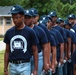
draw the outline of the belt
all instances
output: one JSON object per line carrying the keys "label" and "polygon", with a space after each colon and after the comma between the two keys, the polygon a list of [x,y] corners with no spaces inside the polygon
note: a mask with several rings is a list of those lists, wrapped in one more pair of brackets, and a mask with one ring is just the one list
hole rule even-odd
{"label": "belt", "polygon": [[19,64],[23,63],[30,62],[30,60],[19,60],[15,61],[8,61],[11,63],[15,64]]}

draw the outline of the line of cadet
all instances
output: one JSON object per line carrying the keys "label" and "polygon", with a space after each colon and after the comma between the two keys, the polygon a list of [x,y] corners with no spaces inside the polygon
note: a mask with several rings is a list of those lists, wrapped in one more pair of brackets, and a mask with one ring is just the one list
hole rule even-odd
{"label": "line of cadet", "polygon": [[[67,15],[67,16],[66,20],[61,19],[63,18],[58,18],[56,11],[51,11],[51,12],[47,14],[49,15],[44,15],[40,17],[39,18],[38,10],[35,8],[30,8],[32,9],[28,9],[24,10],[24,24],[34,30],[36,34],[38,42],[37,46],[38,50],[38,75],[76,75],[76,65],[75,64],[76,60],[75,62],[76,52],[75,53],[76,45],[76,24],[75,26],[76,22],[76,18],[74,14]],[[34,64],[34,59],[32,51],[31,54],[31,73],[32,71],[31,75],[34,75],[36,74],[33,74]],[[13,9],[11,10],[13,10],[17,9],[15,8]],[[14,14],[13,12],[12,16]]]}
{"label": "line of cadet", "polygon": [[[50,64],[50,70],[49,68],[48,72],[44,70],[43,71],[41,70],[43,72],[38,71],[38,75],[53,75],[51,74],[56,75],[74,75],[74,71],[75,60],[75,56],[72,56],[74,51],[75,51],[76,47],[76,32],[75,34],[76,30],[76,28],[75,21],[76,23],[75,15],[73,14],[68,15],[66,19],[66,20],[61,19],[63,18],[58,18],[57,13],[55,11],[51,11],[48,15],[44,15],[39,18],[39,15],[37,9],[33,8],[29,9],[31,10],[25,10],[25,18],[27,14],[26,15],[27,11],[31,12],[29,13],[32,14],[33,22],[34,26],[33,29],[34,29],[36,33],[37,29],[35,30],[35,26],[38,26],[42,28],[46,34],[48,39],[48,44],[50,44],[50,48],[47,46],[48,48],[48,53],[50,52],[50,61],[51,61]],[[37,64],[39,64],[39,69],[37,70],[43,69],[40,67],[42,67],[41,63],[42,63],[41,61]],[[31,25],[27,25],[30,27],[31,27]],[[39,58],[41,57],[40,55]],[[38,21],[39,19],[39,23]],[[39,32],[41,31],[37,31]],[[42,33],[38,33],[40,34]],[[49,49],[51,50],[49,51]],[[42,59],[38,59],[40,60]],[[25,23],[26,25],[26,22]],[[76,72],[75,74],[76,75]]]}

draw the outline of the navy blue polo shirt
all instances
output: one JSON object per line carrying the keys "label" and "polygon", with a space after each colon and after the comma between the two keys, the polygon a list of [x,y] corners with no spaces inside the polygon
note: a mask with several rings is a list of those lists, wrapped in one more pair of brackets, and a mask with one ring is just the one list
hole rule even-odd
{"label": "navy blue polo shirt", "polygon": [[[76,44],[76,40],[75,33],[71,31],[70,30],[71,36],[71,45]],[[71,47],[71,55],[73,53],[72,46]]]}
{"label": "navy blue polo shirt", "polygon": [[71,31],[70,30],[71,37],[71,41],[72,45],[74,42],[76,45],[76,40],[75,33]]}
{"label": "navy blue polo shirt", "polygon": [[76,23],[73,27],[72,25],[72,28],[75,32],[75,37],[76,35]]}
{"label": "navy blue polo shirt", "polygon": [[49,43],[50,41],[50,35],[48,31],[48,30],[44,24],[39,23],[38,26],[42,28],[45,32],[47,36],[48,40]]}
{"label": "navy blue polo shirt", "polygon": [[72,25],[72,29],[74,29],[76,34],[76,23],[73,27]]}
{"label": "navy blue polo shirt", "polygon": [[50,35],[52,35],[53,36],[55,40],[56,46],[59,44],[58,40],[54,32],[53,31],[49,31]]}
{"label": "navy blue polo shirt", "polygon": [[50,30],[53,31],[57,37],[59,43],[63,43],[64,41],[62,36],[61,33],[57,30],[53,28]]}
{"label": "navy blue polo shirt", "polygon": [[71,34],[69,30],[64,28],[64,29],[66,33],[67,38],[71,38]]}
{"label": "navy blue polo shirt", "polygon": [[64,29],[60,26],[58,25],[54,27],[52,27],[58,30],[61,34],[64,40],[65,43],[67,39]]}
{"label": "navy blue polo shirt", "polygon": [[54,36],[50,35],[50,42],[51,46],[56,46],[56,42],[55,41]]}
{"label": "navy blue polo shirt", "polygon": [[45,31],[40,27],[38,26],[34,26],[33,28],[37,36],[39,42],[38,47],[38,52],[41,52],[42,46],[42,45],[47,43],[48,41]]}
{"label": "navy blue polo shirt", "polygon": [[55,34],[58,40],[59,44],[57,46],[57,61],[59,61],[60,57],[60,43],[64,43],[64,41],[62,37],[62,36],[59,31],[54,28],[53,28],[49,31],[53,31]]}
{"label": "navy blue polo shirt", "polygon": [[22,60],[30,60],[30,59],[32,55],[31,56],[32,49],[31,49],[33,45],[37,45],[38,44],[38,40],[36,35],[33,29],[31,29],[27,26],[26,26],[22,29],[21,30],[17,30],[15,26],[13,27],[7,31],[5,35],[4,40],[5,43],[10,45],[10,50],[9,57],[9,61],[13,61]]}

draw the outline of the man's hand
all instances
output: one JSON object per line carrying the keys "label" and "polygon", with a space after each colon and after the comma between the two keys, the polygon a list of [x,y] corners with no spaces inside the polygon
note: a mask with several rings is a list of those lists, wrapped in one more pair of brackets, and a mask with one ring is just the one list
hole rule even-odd
{"label": "man's hand", "polygon": [[55,61],[55,67],[57,67],[58,63],[59,62]]}
{"label": "man's hand", "polygon": [[71,55],[69,54],[67,59],[69,60],[71,57]]}
{"label": "man's hand", "polygon": [[60,58],[60,63],[63,64],[63,58]]}
{"label": "man's hand", "polygon": [[52,64],[52,68],[51,66],[52,69],[52,72],[55,72],[55,64]]}
{"label": "man's hand", "polygon": [[38,72],[37,70],[33,70],[31,75],[33,74],[34,75],[38,75],[37,71]]}
{"label": "man's hand", "polygon": [[44,64],[43,66],[43,70],[47,71],[46,72],[50,69],[49,64]]}
{"label": "man's hand", "polygon": [[49,61],[49,66],[51,69],[51,61]]}
{"label": "man's hand", "polygon": [[65,57],[64,58],[67,62],[67,57]]}

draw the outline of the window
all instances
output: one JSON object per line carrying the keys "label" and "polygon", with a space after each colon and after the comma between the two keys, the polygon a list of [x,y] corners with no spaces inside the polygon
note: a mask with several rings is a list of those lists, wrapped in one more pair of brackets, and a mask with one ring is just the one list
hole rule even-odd
{"label": "window", "polygon": [[0,17],[0,25],[3,25],[3,19],[4,18]]}
{"label": "window", "polygon": [[11,17],[7,18],[6,19],[6,25],[11,25],[12,19],[11,21]]}

